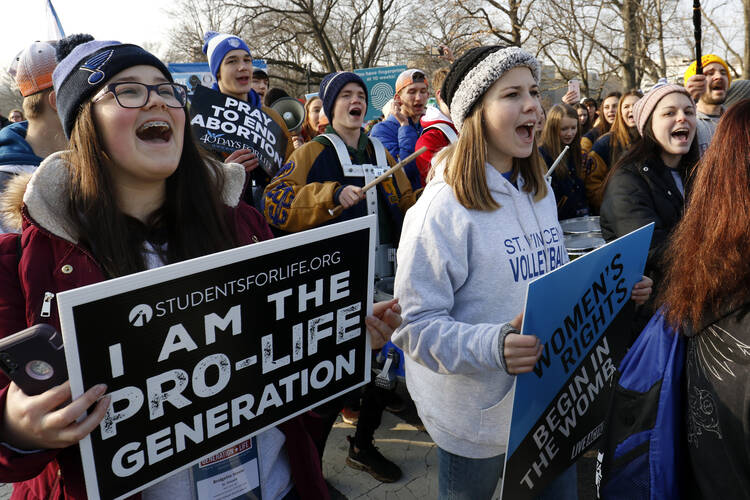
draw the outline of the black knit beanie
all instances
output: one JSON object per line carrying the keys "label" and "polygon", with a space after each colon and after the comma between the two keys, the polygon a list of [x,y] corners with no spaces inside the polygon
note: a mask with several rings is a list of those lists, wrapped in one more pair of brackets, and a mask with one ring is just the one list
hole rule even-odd
{"label": "black knit beanie", "polygon": [[59,41],[57,47],[58,64],[53,73],[53,80],[58,111],[66,137],[69,138],[82,104],[100,90],[112,76],[127,68],[138,65],[148,65],[157,68],[170,83],[174,80],[167,68],[157,57],[138,46],[114,41],[96,41],[89,35],[70,35]]}
{"label": "black knit beanie", "polygon": [[364,89],[366,105],[368,104],[368,90],[366,85],[360,76],[352,72],[337,72],[326,75],[321,82],[319,92],[319,96],[323,103],[323,108],[326,116],[332,124],[333,120],[333,110],[335,101],[342,88],[349,83],[356,83]]}

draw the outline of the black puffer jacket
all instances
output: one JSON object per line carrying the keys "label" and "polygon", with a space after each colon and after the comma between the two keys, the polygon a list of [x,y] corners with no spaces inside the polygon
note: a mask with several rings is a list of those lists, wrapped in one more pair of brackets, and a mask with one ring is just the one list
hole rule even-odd
{"label": "black puffer jacket", "polygon": [[[643,163],[622,165],[613,173],[606,186],[600,213],[601,228],[604,239],[608,242],[650,223],[654,221],[655,225],[644,273],[655,282],[651,298],[644,306],[638,308],[634,323],[633,335],[637,335],[654,312],[653,299],[657,294],[664,272],[662,255],[667,245],[669,235],[682,217],[684,205],[684,200],[669,169],[659,157],[646,159]],[[690,189],[685,180],[687,176],[681,172],[686,192]]]}
{"label": "black puffer jacket", "polygon": [[[608,242],[652,222],[655,226],[646,266],[646,272],[657,284],[662,275],[661,257],[671,232],[682,217],[684,205],[684,200],[668,167],[658,158],[651,158],[642,163],[624,165],[615,171],[607,184],[601,209],[601,226],[604,239]],[[682,180],[686,178],[683,171]]]}

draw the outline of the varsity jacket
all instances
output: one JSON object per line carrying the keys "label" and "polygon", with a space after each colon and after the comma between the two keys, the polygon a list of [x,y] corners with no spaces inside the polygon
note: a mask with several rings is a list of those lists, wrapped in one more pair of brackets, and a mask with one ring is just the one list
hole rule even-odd
{"label": "varsity jacket", "polygon": [[[267,221],[273,226],[285,231],[296,232],[331,223],[348,220],[366,215],[368,210],[364,201],[335,215],[330,212],[338,205],[338,195],[345,185],[365,186],[365,180],[361,177],[346,177],[334,147],[324,136],[318,136],[295,151],[289,160],[266,187],[263,200],[263,211]],[[405,174],[400,170],[376,186],[378,194],[379,221],[388,214],[395,230],[394,238],[384,238],[396,241],[402,222],[403,214],[417,199]],[[361,133],[357,150],[347,147],[353,164],[376,164],[375,152],[367,136]],[[392,157],[386,152],[388,167],[395,164]],[[326,133],[335,134],[334,128],[327,126]]]}

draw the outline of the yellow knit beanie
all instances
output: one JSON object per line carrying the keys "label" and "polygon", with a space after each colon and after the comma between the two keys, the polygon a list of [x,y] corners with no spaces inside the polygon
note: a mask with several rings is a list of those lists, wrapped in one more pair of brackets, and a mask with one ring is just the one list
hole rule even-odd
{"label": "yellow knit beanie", "polygon": [[[729,84],[731,84],[732,79],[730,71],[728,66],[726,62],[721,58],[713,54],[708,54],[701,57],[702,65],[704,67],[711,63],[715,62],[721,64],[726,70],[728,76]],[[688,79],[696,74],[697,61],[693,61],[692,63],[686,71],[684,77],[684,83],[686,87],[687,85]]]}

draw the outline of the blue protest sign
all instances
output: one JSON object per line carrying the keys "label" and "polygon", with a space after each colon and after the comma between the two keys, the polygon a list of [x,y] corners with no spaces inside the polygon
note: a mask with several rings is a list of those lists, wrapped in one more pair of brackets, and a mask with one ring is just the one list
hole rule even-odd
{"label": "blue protest sign", "polygon": [[571,262],[560,268],[529,283],[524,314],[523,333],[537,335],[543,345],[543,352],[533,371],[517,377],[503,485],[503,498],[523,499],[536,497],[552,479],[567,468],[601,435],[608,402],[608,380],[615,370],[613,346],[616,342],[607,337],[624,334],[622,326],[615,327],[618,315],[629,299],[631,288],[641,279],[653,231],[651,223]]}
{"label": "blue protest sign", "polygon": [[208,63],[202,62],[198,63],[168,63],[168,69],[176,82],[187,86],[190,95],[192,95],[196,86],[200,85],[211,88],[215,80],[210,70]]}
{"label": "blue protest sign", "polygon": [[360,76],[366,84],[368,91],[368,106],[367,113],[364,119],[365,123],[380,116],[382,107],[395,96],[395,85],[398,75],[408,68],[404,65],[398,65],[398,66],[357,69],[353,71]]}

